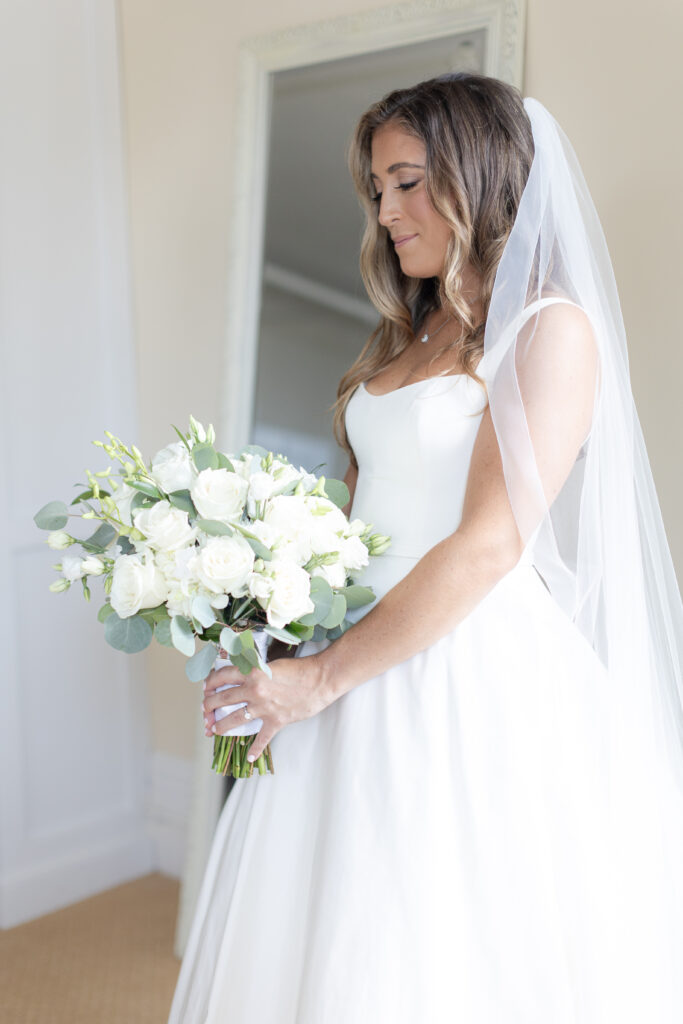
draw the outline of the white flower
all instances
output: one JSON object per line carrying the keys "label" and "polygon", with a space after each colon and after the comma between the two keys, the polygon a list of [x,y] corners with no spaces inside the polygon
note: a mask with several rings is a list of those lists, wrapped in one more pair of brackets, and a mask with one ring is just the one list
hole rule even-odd
{"label": "white flower", "polygon": [[112,496],[118,510],[120,521],[128,526],[132,525],[131,502],[139,492],[134,488],[124,482],[119,489]]}
{"label": "white flower", "polygon": [[340,588],[345,585],[347,572],[344,566],[340,561],[329,565],[322,565],[314,567],[311,574],[321,576],[328,582],[331,587]]}
{"label": "white flower", "polygon": [[191,488],[197,475],[190,453],[187,448],[181,441],[173,443],[162,449],[153,457],[151,474],[162,490],[168,493]]}
{"label": "white flower", "polygon": [[82,560],[81,568],[83,575],[101,575],[104,571],[104,564],[100,557],[93,555],[88,555]]}
{"label": "white flower", "polygon": [[346,569],[352,572],[358,572],[362,568],[368,565],[369,559],[369,554],[367,546],[361,541],[359,536],[352,535],[342,539],[341,544],[341,560]]}
{"label": "white flower", "polygon": [[74,539],[70,535],[63,531],[51,531],[47,538],[47,543],[50,548],[54,550],[63,550],[69,547],[74,543]]}
{"label": "white flower", "polygon": [[201,517],[208,519],[226,522],[240,518],[244,508],[249,483],[237,473],[222,468],[217,470],[207,469],[200,472],[191,490],[192,499]]}
{"label": "white flower", "polygon": [[63,557],[61,565],[64,578],[72,582],[80,578],[84,575],[83,566],[83,561],[80,557],[67,555]]}
{"label": "white flower", "polygon": [[229,593],[235,596],[241,596],[246,593],[246,585],[249,574],[253,569],[255,557],[253,549],[240,534],[233,536],[225,536],[211,537],[198,552],[194,570],[198,578],[206,588],[216,594]]}
{"label": "white flower", "polygon": [[71,585],[69,581],[65,579],[60,577],[49,585],[49,590],[53,592],[62,592],[68,589]]}
{"label": "white flower", "polygon": [[336,504],[327,498],[316,495],[307,495],[304,500],[307,507],[318,521],[324,521],[326,528],[336,533],[346,531],[348,527],[348,522],[346,516]]}
{"label": "white flower", "polygon": [[139,554],[119,555],[114,564],[110,601],[115,612],[122,618],[130,617],[143,608],[155,607],[166,600],[168,589],[164,577],[150,556],[143,560]]}
{"label": "white flower", "polygon": [[171,505],[168,501],[163,500],[157,502],[150,508],[136,510],[133,514],[135,527],[143,533],[148,544],[153,548],[166,551],[174,551],[189,544],[196,538],[196,530],[190,526],[187,513],[182,510]]}
{"label": "white flower", "polygon": [[302,567],[310,558],[312,553],[311,538],[311,514],[302,495],[277,495],[268,501],[263,518],[264,523],[281,534],[283,539],[274,552],[274,557],[292,561]]}
{"label": "white flower", "polygon": [[300,617],[313,611],[315,607],[310,597],[310,576],[304,569],[290,562],[279,561],[273,563],[273,588],[266,607],[267,619],[270,625],[281,628]]}
{"label": "white flower", "polygon": [[247,582],[247,590],[250,596],[256,599],[265,607],[268,599],[272,594],[274,583],[273,578],[258,572],[251,572],[248,577]]}
{"label": "white flower", "polygon": [[365,531],[366,524],[361,518],[355,518],[350,521],[345,531],[346,536],[353,535],[359,535]]}

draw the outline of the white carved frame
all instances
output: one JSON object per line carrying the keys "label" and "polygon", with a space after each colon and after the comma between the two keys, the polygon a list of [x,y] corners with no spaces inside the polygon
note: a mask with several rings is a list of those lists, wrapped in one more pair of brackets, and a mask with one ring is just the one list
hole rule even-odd
{"label": "white carved frame", "polygon": [[[234,197],[229,222],[229,239],[226,335],[221,373],[222,396],[217,439],[220,447],[235,452],[249,442],[254,403],[262,281],[269,136],[273,72],[435,39],[484,28],[485,32],[484,72],[522,88],[526,0],[412,0],[361,13],[324,20],[246,39],[239,48],[233,150],[241,156],[235,163]],[[203,728],[198,724],[198,749],[189,837],[175,940],[176,955],[183,955],[221,801],[214,780],[206,770]]]}

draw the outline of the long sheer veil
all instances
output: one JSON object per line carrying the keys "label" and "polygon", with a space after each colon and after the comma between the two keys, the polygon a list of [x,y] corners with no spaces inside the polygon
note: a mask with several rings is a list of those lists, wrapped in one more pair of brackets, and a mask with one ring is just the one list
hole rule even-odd
{"label": "long sheer veil", "polygon": [[[515,221],[498,267],[485,329],[484,354],[477,370],[486,383],[510,501],[523,540],[533,549],[533,560],[556,601],[607,666],[614,685],[614,749],[634,734],[621,728],[637,722],[641,738],[648,732],[652,750],[666,761],[683,793],[683,686],[682,682],[683,610],[646,449],[631,390],[626,337],[614,275],[603,231],[572,145],[554,118],[540,102],[528,96],[523,102],[533,130],[534,157]],[[588,400],[590,431],[558,493],[552,493],[553,461],[562,457],[562,437]],[[594,360],[586,346],[587,335],[598,353]]]}

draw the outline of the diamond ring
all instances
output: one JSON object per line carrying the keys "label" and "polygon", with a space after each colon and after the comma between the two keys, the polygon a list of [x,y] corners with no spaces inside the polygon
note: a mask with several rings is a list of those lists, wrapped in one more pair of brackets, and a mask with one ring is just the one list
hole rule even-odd
{"label": "diamond ring", "polygon": [[249,721],[252,717],[251,713],[245,707],[244,712],[244,718]]}

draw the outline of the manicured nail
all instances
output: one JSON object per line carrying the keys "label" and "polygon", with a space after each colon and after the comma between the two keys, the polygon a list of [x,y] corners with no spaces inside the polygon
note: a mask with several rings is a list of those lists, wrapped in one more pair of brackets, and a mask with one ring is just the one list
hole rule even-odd
{"label": "manicured nail", "polygon": [[255,755],[251,754],[250,753],[247,757],[247,759],[249,762],[253,762],[255,759]]}
{"label": "manicured nail", "polygon": [[211,727],[211,732],[214,733],[216,733],[216,730],[217,728],[215,724]]}

